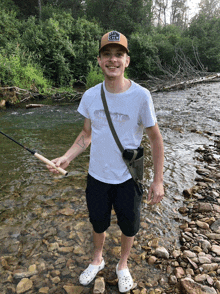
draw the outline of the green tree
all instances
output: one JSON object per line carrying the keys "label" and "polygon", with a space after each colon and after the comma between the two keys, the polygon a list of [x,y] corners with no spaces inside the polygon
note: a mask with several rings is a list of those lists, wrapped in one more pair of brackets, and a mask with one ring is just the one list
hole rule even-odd
{"label": "green tree", "polygon": [[133,34],[132,34],[129,40],[129,49],[131,57],[131,61],[130,65],[128,69],[128,75],[132,77],[142,79],[146,79],[147,75],[150,74],[154,74],[158,73],[157,70],[157,66],[156,62],[158,58],[158,50],[153,41],[151,36],[146,34],[140,33],[135,33]]}
{"label": "green tree", "polygon": [[167,19],[168,2],[168,0],[155,0],[154,3],[154,13],[157,20],[157,25],[165,25],[166,27]]}
{"label": "green tree", "polygon": [[7,46],[9,46],[9,43],[12,43],[16,45],[16,43],[19,39],[20,35],[19,32],[19,23],[16,17],[17,13],[13,10],[6,10],[2,7],[0,10],[0,48],[4,48]]}
{"label": "green tree", "polygon": [[83,17],[85,15],[84,8],[84,1],[78,0],[55,0],[57,1],[51,0],[44,0],[44,4],[47,6],[49,5],[53,7],[56,7],[64,9],[67,11],[71,11],[72,17],[76,19],[79,17]]}
{"label": "green tree", "polygon": [[89,22],[85,18],[81,18],[74,20],[71,14],[57,8],[55,13],[54,11],[50,18],[45,18],[44,9],[42,9],[42,20],[40,23],[34,16],[23,23],[22,31],[23,29],[21,45],[22,49],[31,53],[36,62],[40,63],[42,68],[44,68],[44,73],[47,78],[53,81],[56,86],[65,85],[72,85],[74,81],[86,76],[90,68],[90,64],[96,64],[96,57],[98,54],[99,42],[102,32],[100,28],[97,24]]}
{"label": "green tree", "polygon": [[213,17],[212,19],[207,19],[206,15],[200,14],[193,19],[189,28],[186,33],[186,36],[189,36],[193,41],[193,46],[197,49],[199,58],[202,64],[210,71],[214,72],[220,70],[220,40],[219,36],[220,26],[220,18]]}
{"label": "green tree", "polygon": [[199,12],[200,16],[201,14],[205,15],[207,19],[210,19],[214,17],[219,17],[220,9],[220,4],[219,0],[201,0],[201,2],[199,4]]}
{"label": "green tree", "polygon": [[141,0],[118,0],[120,1],[112,0],[86,0],[86,13],[89,20],[96,19],[100,23],[104,30],[108,30],[112,29],[117,30],[123,33],[128,36],[129,35],[137,30],[137,28],[144,27],[146,30],[150,23],[151,25],[152,13],[152,0],[145,1]]}
{"label": "green tree", "polygon": [[23,50],[31,52],[35,58],[35,60],[39,62],[44,70],[45,76],[50,79],[53,80],[56,85],[64,84],[68,84],[73,78],[73,74],[70,66],[72,62],[75,55],[72,42],[70,40],[69,36],[72,30],[72,25],[73,19],[71,15],[65,12],[58,14],[54,13],[51,18],[39,23],[35,17],[30,18],[23,23],[23,31],[21,45]]}
{"label": "green tree", "polygon": [[184,26],[185,28],[188,21],[187,16],[187,11],[188,9],[187,4],[187,0],[172,0],[171,11],[171,16],[170,23],[178,26],[183,28]]}

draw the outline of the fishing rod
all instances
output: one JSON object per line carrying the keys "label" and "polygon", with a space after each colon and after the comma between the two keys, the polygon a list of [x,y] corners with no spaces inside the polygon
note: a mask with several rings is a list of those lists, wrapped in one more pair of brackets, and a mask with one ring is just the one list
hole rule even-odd
{"label": "fishing rod", "polygon": [[33,155],[46,164],[49,165],[57,170],[62,174],[66,176],[69,173],[60,167],[57,167],[54,163],[43,156],[39,154],[35,151],[28,148],[15,140],[6,134],[1,131],[0,132],[0,133],[20,146],[31,153]]}

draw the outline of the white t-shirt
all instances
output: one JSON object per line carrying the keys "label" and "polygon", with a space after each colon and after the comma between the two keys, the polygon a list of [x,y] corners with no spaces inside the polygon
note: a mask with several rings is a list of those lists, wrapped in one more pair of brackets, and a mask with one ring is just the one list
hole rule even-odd
{"label": "white t-shirt", "polygon": [[[91,148],[90,153],[89,174],[96,179],[105,183],[116,184],[122,183],[131,178],[131,175],[127,167],[122,158],[122,155],[116,143],[109,127],[101,97],[101,83],[85,91],[78,108],[78,112],[87,118],[91,120],[92,136]],[[108,92],[105,87],[105,82],[103,83],[106,99],[111,117],[114,127],[123,147],[126,149],[135,149],[139,147],[141,143],[144,128],[154,126],[157,121],[151,96],[149,91],[131,80],[131,85],[129,89],[123,93],[115,94]]]}

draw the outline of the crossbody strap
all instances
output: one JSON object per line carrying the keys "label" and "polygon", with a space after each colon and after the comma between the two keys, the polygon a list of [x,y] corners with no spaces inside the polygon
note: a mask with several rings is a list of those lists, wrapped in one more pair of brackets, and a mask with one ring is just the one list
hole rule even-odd
{"label": "crossbody strap", "polygon": [[[109,111],[103,87],[103,83],[101,86],[101,97],[103,102],[104,108],[108,122],[109,126],[116,143],[117,143],[118,147],[123,155],[124,149],[119,139],[112,122]],[[132,177],[138,185],[139,185],[138,181],[133,169],[132,168],[130,164],[131,163],[133,162],[137,155],[137,151],[135,149],[134,154],[134,155],[131,161],[125,160],[124,161],[127,166],[130,173],[131,173]]]}
{"label": "crossbody strap", "polygon": [[112,122],[108,107],[106,100],[105,93],[104,94],[103,83],[101,86],[101,96],[104,107],[105,112],[109,125],[111,131],[116,143],[118,146],[121,152],[123,153],[124,149],[119,139]]}

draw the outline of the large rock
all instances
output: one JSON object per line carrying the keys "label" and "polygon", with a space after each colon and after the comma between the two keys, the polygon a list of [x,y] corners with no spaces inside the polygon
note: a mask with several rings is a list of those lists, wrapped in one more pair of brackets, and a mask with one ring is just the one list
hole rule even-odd
{"label": "large rock", "polygon": [[16,293],[19,294],[23,293],[29,290],[33,287],[33,282],[27,278],[23,278],[18,284],[16,288]]}
{"label": "large rock", "polygon": [[217,294],[216,290],[212,287],[204,286],[200,284],[193,281],[193,280],[189,278],[185,278],[181,280],[181,284],[182,286],[185,290],[187,294]]}
{"label": "large rock", "polygon": [[169,259],[169,254],[167,250],[165,249],[167,248],[162,247],[158,247],[157,249],[156,247],[155,254],[155,255],[161,258]]}
{"label": "large rock", "polygon": [[83,292],[84,288],[85,287],[80,286],[70,285],[64,285],[63,287],[65,290],[67,294],[79,294]]}
{"label": "large rock", "polygon": [[100,277],[96,278],[93,291],[94,294],[103,294],[105,291],[105,282],[103,277]]}

